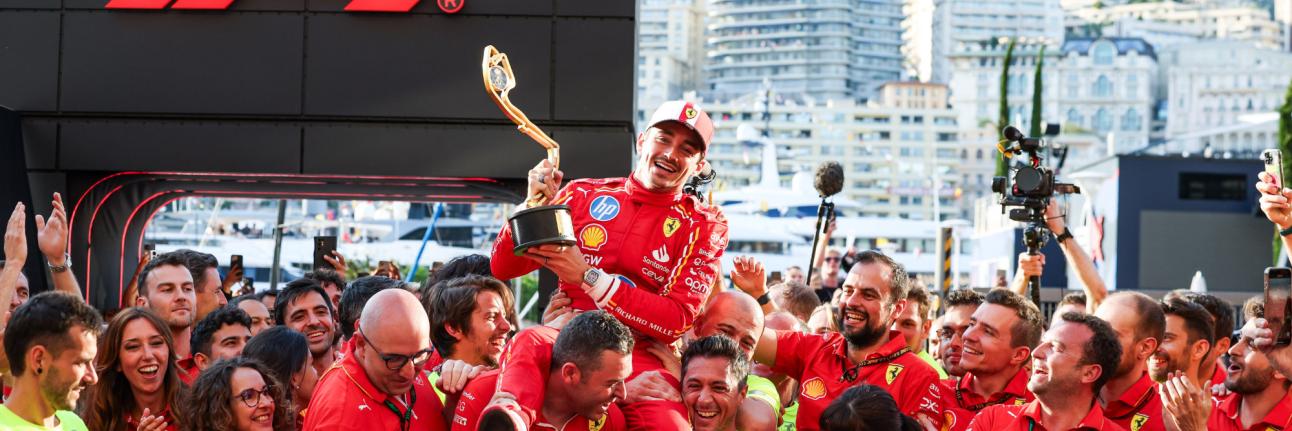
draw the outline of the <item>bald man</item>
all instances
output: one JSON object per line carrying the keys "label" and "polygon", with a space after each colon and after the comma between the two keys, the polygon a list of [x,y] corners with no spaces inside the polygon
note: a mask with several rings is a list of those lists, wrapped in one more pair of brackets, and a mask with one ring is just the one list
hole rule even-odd
{"label": "bald man", "polygon": [[385,429],[446,430],[447,426],[441,415],[442,404],[420,370],[432,352],[429,340],[430,328],[428,318],[418,299],[410,292],[400,289],[388,289],[375,294],[363,308],[354,337],[354,353],[345,357],[328,369],[318,382],[302,429],[306,431],[360,430]]}
{"label": "bald man", "polygon": [[[724,335],[735,341],[747,358],[751,357],[759,336],[764,329],[764,314],[760,306],[754,298],[744,292],[729,290],[715,294],[702,314],[697,317],[696,324],[685,337],[688,343],[711,335]],[[774,430],[779,422],[781,406],[779,395],[774,384],[768,379],[751,374],[746,378],[747,394],[736,413],[734,424],[741,430]],[[693,424],[697,416],[696,405],[687,405]]]}

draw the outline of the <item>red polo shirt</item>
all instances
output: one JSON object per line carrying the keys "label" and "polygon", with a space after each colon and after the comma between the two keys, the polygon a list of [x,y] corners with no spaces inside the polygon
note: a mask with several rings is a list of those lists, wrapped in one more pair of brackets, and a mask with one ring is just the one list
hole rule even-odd
{"label": "red polo shirt", "polygon": [[177,361],[179,379],[187,385],[191,386],[198,377],[201,371],[198,367],[192,355]]}
{"label": "red polo shirt", "polygon": [[1292,397],[1285,396],[1258,422],[1245,427],[1240,426],[1239,416],[1242,399],[1239,394],[1234,393],[1218,400],[1208,420],[1207,429],[1213,431],[1280,431],[1292,416]]}
{"label": "red polo shirt", "polygon": [[[390,396],[377,390],[371,383],[356,356],[352,354],[331,366],[319,380],[312,396],[302,431],[333,431],[414,430],[445,431],[447,427],[441,415],[442,405],[421,371],[416,372],[411,392],[402,396]],[[406,414],[409,404],[413,405],[407,428],[401,428],[401,420]],[[399,417],[389,408],[390,404],[400,411]]]}
{"label": "red polo shirt", "polygon": [[[499,370],[492,370],[476,377],[464,388],[454,413],[452,431],[473,431],[477,429],[479,416],[492,398],[497,386]],[[538,409],[537,418],[532,429],[536,431],[623,431],[627,429],[625,419],[616,404],[612,403],[607,414],[595,422],[577,414],[562,424],[553,424],[543,417],[540,409]]]}
{"label": "red polo shirt", "polygon": [[[938,374],[932,367],[907,349],[905,339],[899,331],[888,331],[889,341],[867,357],[866,362],[873,362],[859,366],[850,360],[847,353],[847,342],[841,334],[807,334],[792,332],[779,332],[773,371],[786,374],[799,380],[800,390],[797,429],[802,431],[817,430],[819,416],[829,403],[849,388],[861,384],[875,385],[890,391],[902,413],[913,416],[920,412],[933,412],[931,419],[939,427],[937,387]],[[850,380],[844,378],[845,373],[856,376]]]}
{"label": "red polo shirt", "polygon": [[[1022,406],[1007,405],[999,405],[988,407],[981,411],[969,426],[969,430],[989,431],[1004,430],[1031,431],[1049,431],[1041,422],[1041,408],[1039,400],[1034,400]],[[1104,417],[1103,412],[1097,402],[1092,404],[1088,413],[1073,430],[1088,431],[1125,431],[1122,427]]]}
{"label": "red polo shirt", "polygon": [[958,381],[950,379],[939,381],[939,393],[943,411],[941,415],[943,420],[942,431],[962,431],[968,428],[971,421],[983,409],[992,405],[1000,404],[1013,405],[1022,405],[1031,401],[1036,397],[1026,388],[1030,373],[1028,369],[1021,367],[1001,391],[985,397],[973,392],[971,384],[976,378],[972,373],[968,373]]}
{"label": "red polo shirt", "polygon": [[1144,372],[1138,381],[1126,390],[1118,399],[1108,402],[1104,410],[1104,416],[1129,431],[1165,431],[1163,419],[1163,405],[1157,389],[1157,383],[1152,380],[1148,373]]}

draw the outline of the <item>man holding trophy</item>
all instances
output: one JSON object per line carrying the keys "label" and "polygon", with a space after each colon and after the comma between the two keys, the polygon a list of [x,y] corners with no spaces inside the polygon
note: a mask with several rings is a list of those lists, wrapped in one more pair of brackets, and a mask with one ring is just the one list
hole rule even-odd
{"label": "man holding trophy", "polygon": [[[504,227],[495,243],[491,259],[493,274],[502,280],[517,277],[544,266],[559,276],[561,289],[572,298],[574,310],[604,309],[633,330],[638,339],[633,357],[633,376],[664,367],[659,359],[645,350],[652,342],[671,343],[689,329],[721,273],[720,257],[727,243],[727,224],[719,209],[682,192],[686,181],[705,167],[704,157],[714,130],[709,116],[689,102],[673,101],[664,103],[651,117],[649,128],[637,137],[635,169],[628,178],[585,179],[574,181],[558,190],[564,175],[545,159],[528,173],[528,196],[551,196],[545,203],[569,206],[576,245],[539,245],[516,255],[511,225]],[[681,402],[647,401],[622,407],[631,429],[689,429],[685,408]],[[518,374],[528,368],[510,364],[504,374]],[[530,408],[523,394],[515,394],[522,409]],[[681,387],[675,376],[667,377],[675,387]],[[511,390],[505,378],[499,386]],[[547,369],[533,366],[533,372]]]}

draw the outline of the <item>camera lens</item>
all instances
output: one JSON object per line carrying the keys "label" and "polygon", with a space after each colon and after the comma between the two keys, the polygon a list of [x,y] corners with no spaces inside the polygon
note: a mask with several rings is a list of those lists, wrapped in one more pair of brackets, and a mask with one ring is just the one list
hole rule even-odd
{"label": "camera lens", "polygon": [[1029,166],[1020,168],[1014,173],[1014,182],[1019,192],[1023,195],[1029,195],[1037,191],[1042,186],[1043,180],[1043,174],[1038,170]]}

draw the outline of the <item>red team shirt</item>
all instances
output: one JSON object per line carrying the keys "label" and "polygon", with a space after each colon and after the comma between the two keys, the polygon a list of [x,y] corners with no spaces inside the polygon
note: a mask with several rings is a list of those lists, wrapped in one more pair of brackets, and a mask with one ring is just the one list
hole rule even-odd
{"label": "red team shirt", "polygon": [[942,431],[964,431],[979,412],[989,406],[998,404],[1013,405],[1022,405],[1032,401],[1035,397],[1027,388],[1027,383],[1030,376],[1029,370],[1022,367],[1007,384],[1002,391],[985,398],[972,391],[971,384],[975,377],[969,372],[959,381],[948,379],[940,381],[937,393],[942,403]]}
{"label": "red team shirt", "polygon": [[[989,431],[1003,430],[1010,431],[1050,431],[1041,424],[1041,409],[1039,401],[1035,400],[1024,405],[1019,406],[1009,405],[999,405],[988,407],[981,411],[971,424],[968,430]],[[1089,413],[1082,419],[1074,430],[1091,431],[1125,431],[1122,427],[1105,417],[1099,405],[1096,401],[1091,407]],[[1069,431],[1067,430],[1051,430],[1055,431]]]}
{"label": "red team shirt", "polygon": [[1207,429],[1211,431],[1281,431],[1292,417],[1292,397],[1285,396],[1258,422],[1243,428],[1239,423],[1239,417],[1242,400],[1240,394],[1232,394],[1220,399],[1214,399],[1215,405],[1208,420]]}
{"label": "red team shirt", "polygon": [[1165,431],[1162,402],[1157,389],[1157,384],[1150,377],[1146,371],[1138,381],[1125,391],[1119,398],[1108,403],[1104,410],[1105,416],[1123,428],[1132,431]]}
{"label": "red team shirt", "polygon": [[[779,332],[773,370],[798,379],[800,383],[799,405],[796,422],[797,429],[802,431],[817,430],[819,416],[832,400],[851,387],[862,384],[876,385],[887,390],[893,396],[901,413],[914,416],[919,412],[937,411],[938,400],[935,394],[939,377],[936,371],[919,357],[908,351],[897,355],[907,344],[901,332],[889,331],[890,340],[866,359],[870,360],[896,355],[894,359],[860,367],[856,371],[856,378],[849,382],[842,377],[846,370],[851,370],[855,364],[847,357],[847,342],[841,334],[808,334],[789,332]],[[931,419],[940,424],[941,420],[936,414]]]}
{"label": "red team shirt", "polygon": [[[351,354],[329,368],[319,380],[309,404],[309,409],[302,427],[302,431],[351,431],[394,430],[442,431],[447,430],[442,415],[442,404],[421,371],[415,373],[414,382],[409,395],[393,397],[379,391],[373,386],[355,355]],[[387,401],[403,412],[407,412],[408,405],[415,398],[407,428],[401,428],[402,413],[399,417],[387,407]]]}
{"label": "red team shirt", "polygon": [[[492,370],[476,377],[464,388],[454,413],[452,431],[476,431],[480,414],[489,403],[495,392],[500,370]],[[607,414],[595,422],[577,414],[563,424],[553,424],[543,417],[539,408],[537,418],[532,429],[536,431],[623,431],[627,429],[623,415],[613,402]]]}
{"label": "red team shirt", "polygon": [[[689,330],[721,273],[720,258],[727,244],[727,224],[719,209],[702,203],[695,197],[681,193],[661,193],[648,190],[634,178],[572,180],[557,195],[553,203],[569,205],[578,246],[588,264],[625,281],[595,301],[581,287],[582,280],[561,280],[559,287],[572,299],[572,308],[579,310],[605,310],[631,329],[637,337],[631,378],[644,372],[663,369],[661,361],[646,350],[648,338],[670,344]],[[624,414],[635,429],[679,429],[687,427],[685,407],[679,402],[653,401],[624,406]],[[514,242],[508,225],[504,225],[493,248],[490,268],[496,278],[506,280],[532,272],[540,267],[539,263],[513,254]],[[513,379],[534,381],[541,378],[546,370],[515,368],[503,375],[504,382]],[[539,409],[541,403],[524,402],[517,396],[523,411],[530,412]],[[680,387],[680,382],[666,374],[674,387]]]}

